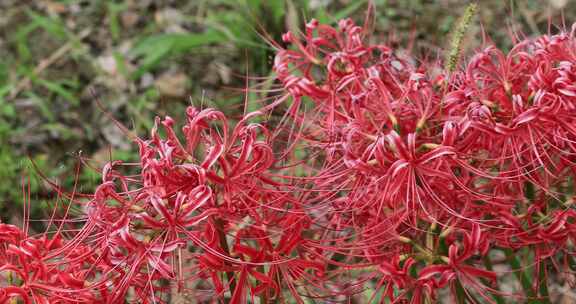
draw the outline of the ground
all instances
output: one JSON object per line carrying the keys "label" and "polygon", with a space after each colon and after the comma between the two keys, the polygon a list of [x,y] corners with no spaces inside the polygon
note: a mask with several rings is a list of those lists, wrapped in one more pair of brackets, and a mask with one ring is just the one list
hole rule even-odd
{"label": "ground", "polygon": [[[223,0],[174,1],[132,0],[113,1],[51,0],[26,1],[4,0],[0,2],[0,95],[0,204],[2,221],[17,222],[21,216],[22,184],[30,183],[34,217],[39,218],[45,210],[42,206],[53,199],[55,193],[42,174],[69,190],[73,188],[76,163],[83,158],[79,179],[80,191],[89,192],[98,178],[96,169],[109,159],[135,160],[137,148],[113,121],[117,121],[140,136],[147,134],[156,115],[182,116],[184,107],[191,105],[217,107],[232,116],[243,108],[243,90],[273,77],[271,65],[275,51],[265,39],[278,41],[286,29],[301,26],[312,17],[331,24],[344,17],[352,17],[359,23],[365,22],[368,0],[311,0],[307,1]],[[429,61],[444,58],[454,24],[467,5],[467,1],[396,1],[374,0],[374,19],[369,22],[375,29],[374,39],[391,45],[398,51],[412,51]],[[549,21],[560,26],[576,21],[575,5],[561,0],[539,1],[490,1],[480,1],[478,12],[466,37],[464,55],[489,39],[506,49],[512,36],[530,36],[549,31]],[[265,93],[249,93],[248,109],[256,109]]]}

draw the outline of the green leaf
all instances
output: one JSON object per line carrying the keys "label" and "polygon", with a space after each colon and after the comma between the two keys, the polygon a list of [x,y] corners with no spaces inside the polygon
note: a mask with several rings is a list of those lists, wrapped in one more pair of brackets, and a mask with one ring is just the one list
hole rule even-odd
{"label": "green leaf", "polygon": [[254,27],[254,22],[248,21],[253,17],[242,15],[235,11],[231,11],[229,12],[223,12],[215,14],[210,14],[206,19],[205,24],[225,36],[225,40],[232,41],[239,47],[264,49],[267,50],[273,50],[268,44],[262,42],[261,37],[257,35],[257,31]]}
{"label": "green leaf", "polygon": [[13,105],[8,103],[5,103],[3,99],[1,102],[0,100],[0,115],[3,116],[11,118],[16,116],[16,111]]}
{"label": "green leaf", "polygon": [[41,28],[52,35],[61,40],[65,39],[68,35],[66,28],[63,24],[59,19],[51,18],[40,15],[30,10],[26,12],[32,22],[36,24]]}
{"label": "green leaf", "polygon": [[286,11],[287,26],[289,31],[295,34],[299,33],[300,25],[301,27],[300,19],[298,13],[298,11],[293,1],[291,0],[287,0],[287,13]]}
{"label": "green leaf", "polygon": [[136,79],[140,77],[145,73],[160,64],[162,61],[174,56],[186,53],[195,48],[225,41],[224,36],[216,31],[212,30],[204,33],[192,34],[179,33],[163,34],[149,36],[141,40],[131,52],[132,55],[141,59],[140,66],[131,76]]}
{"label": "green leaf", "polygon": [[266,4],[271,10],[273,16],[274,23],[280,23],[285,13],[285,8],[284,1],[270,1],[266,2]]}
{"label": "green leaf", "polygon": [[124,3],[120,3],[120,4],[112,2],[108,2],[107,5],[108,14],[109,28],[110,33],[113,40],[116,41],[119,39],[120,35],[120,30],[119,13],[126,9],[126,5]]}
{"label": "green leaf", "polygon": [[34,80],[34,82],[44,87],[50,91],[70,102],[71,104],[75,105],[79,105],[79,102],[75,95],[59,83],[49,81],[44,79],[39,78]]}
{"label": "green leaf", "polygon": [[246,0],[245,3],[246,6],[250,9],[254,10],[259,9],[262,5],[263,4],[262,0]]}
{"label": "green leaf", "polygon": [[13,88],[14,87],[13,84],[7,84],[1,87],[0,88],[0,104],[3,100],[4,96],[8,95]]}
{"label": "green leaf", "polygon": [[366,4],[367,0],[359,0],[357,1],[352,1],[351,4],[337,12],[338,13],[334,14],[333,19],[335,21],[348,17],[358,10],[359,9]]}
{"label": "green leaf", "polygon": [[60,138],[67,139],[73,138],[77,136],[76,135],[75,133],[71,131],[69,127],[59,123],[47,123],[42,125],[40,129],[44,130],[58,133]]}
{"label": "green leaf", "polygon": [[9,81],[9,68],[7,64],[5,63],[0,63],[0,86],[5,86]]}
{"label": "green leaf", "polygon": [[116,63],[117,68],[119,73],[124,76],[128,76],[128,74],[126,66],[126,61],[123,55],[119,52],[118,51],[114,51],[112,55]]}
{"label": "green leaf", "polygon": [[34,102],[39,109],[42,115],[50,122],[55,122],[55,118],[53,110],[47,102],[39,96],[35,94],[32,92],[26,92],[25,95],[26,97],[30,98],[31,101]]}
{"label": "green leaf", "polygon": [[21,61],[26,62],[31,58],[31,52],[28,46],[28,35],[39,27],[41,26],[35,22],[31,22],[31,23],[17,29],[15,36],[17,51]]}

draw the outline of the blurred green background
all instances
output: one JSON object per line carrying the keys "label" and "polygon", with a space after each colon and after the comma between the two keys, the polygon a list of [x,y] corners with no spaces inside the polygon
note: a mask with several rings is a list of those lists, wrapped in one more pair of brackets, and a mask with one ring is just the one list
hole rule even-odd
{"label": "blurred green background", "polygon": [[[32,218],[41,218],[48,209],[42,207],[56,197],[52,188],[33,168],[30,159],[36,164],[40,172],[69,191],[73,188],[75,167],[79,154],[96,169],[110,158],[132,161],[137,157],[136,147],[98,106],[97,100],[117,120],[141,136],[146,136],[155,115],[169,115],[178,119],[189,104],[217,107],[233,117],[242,110],[243,88],[272,78],[271,66],[274,51],[263,37],[280,41],[281,34],[288,28],[294,28],[312,17],[334,25],[339,18],[350,17],[363,24],[368,0],[196,0],[192,1],[162,0],[85,1],[79,0],[1,0],[0,5],[0,141],[0,212],[2,221],[20,223],[22,215],[22,182],[30,176]],[[416,0],[404,1],[372,0],[375,7],[374,40],[387,43],[401,52],[413,44],[412,51],[431,60],[443,57],[451,29],[468,2],[447,0],[431,1]],[[482,27],[500,47],[509,48],[511,28],[530,36],[548,32],[549,19],[555,24],[562,24],[562,14],[569,27],[576,19],[576,4],[561,0],[498,1],[479,1],[479,11],[465,44],[466,54],[481,45]],[[90,192],[100,178],[95,170],[83,165],[79,178],[79,191]],[[266,94],[249,93],[249,108],[255,109]]]}

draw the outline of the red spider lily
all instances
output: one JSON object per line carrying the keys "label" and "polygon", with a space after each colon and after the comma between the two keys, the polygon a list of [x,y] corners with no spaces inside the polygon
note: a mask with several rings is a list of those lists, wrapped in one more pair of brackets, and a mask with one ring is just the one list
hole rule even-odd
{"label": "red spider lily", "polygon": [[[355,251],[373,252],[377,248],[383,248],[397,234],[418,240],[418,222],[422,220],[447,226],[458,226],[471,221],[484,227],[493,229],[519,219],[510,213],[515,203],[528,195],[524,190],[526,184],[536,185],[539,195],[549,195],[556,199],[555,186],[565,181],[564,176],[573,170],[573,142],[574,134],[571,102],[572,56],[573,37],[565,34],[519,43],[508,55],[492,47],[478,53],[462,71],[456,71],[452,77],[439,77],[426,72],[426,66],[417,69],[395,55],[389,48],[365,45],[362,41],[362,29],[348,22],[341,22],[338,29],[320,26],[312,20],[302,42],[294,35],[287,35],[285,40],[296,44],[297,50],[281,50],[276,57],[275,66],[279,78],[295,101],[293,108],[304,95],[315,102],[310,114],[301,114],[315,120],[305,131],[310,144],[328,149],[322,171],[318,176],[326,177],[325,182],[316,183],[318,191],[326,191],[325,198],[332,197],[339,203],[330,205],[334,212],[320,204],[319,210],[325,210],[316,219],[327,223],[332,231],[346,231],[345,236],[329,238],[323,249],[348,255],[347,263],[359,256]],[[424,274],[448,273],[443,277],[461,280],[476,277],[494,280],[495,274],[461,264],[469,254],[460,253],[454,244],[449,249],[448,265],[430,265]],[[536,227],[521,233],[510,227],[495,234],[525,239]],[[364,225],[371,222],[388,224],[392,227],[374,236],[375,227]],[[439,79],[447,84],[439,91],[429,79]],[[551,237],[565,237],[553,227]],[[411,216],[398,216],[391,222],[391,215],[396,216],[399,210]],[[373,57],[374,50],[382,50],[379,58]],[[398,230],[409,217],[411,224]],[[373,232],[363,240],[364,230]],[[294,123],[301,124],[300,120],[294,115]],[[495,214],[508,216],[494,219]],[[317,67],[326,67],[319,74]]]}
{"label": "red spider lily", "polygon": [[[18,227],[0,223],[0,303],[15,301],[46,303],[115,303],[120,302],[165,303],[174,290],[217,302],[304,302],[305,297],[327,301],[349,301],[365,290],[377,289],[369,301],[400,303],[426,303],[437,300],[442,289],[450,289],[455,300],[477,302],[477,296],[490,303],[503,296],[545,301],[549,266],[570,265],[574,258],[572,247],[576,234],[576,217],[572,201],[576,168],[576,60],[574,31],[516,43],[508,54],[488,45],[461,67],[447,72],[439,62],[421,63],[384,45],[366,43],[368,30],[344,19],[335,28],[311,20],[301,36],[288,32],[282,39],[293,47],[279,48],[273,66],[284,91],[275,101],[233,123],[219,110],[188,108],[180,133],[173,118],[156,119],[149,138],[135,138],[140,149],[137,175],[124,175],[122,162],[112,161],[102,168],[102,181],[92,195],[64,195],[70,200],[62,219],[53,214],[45,233],[34,237]],[[511,254],[529,251],[534,263],[523,268],[514,256],[506,256],[512,270],[519,275],[524,295],[505,293],[497,289],[500,274],[490,269],[491,253],[501,251]],[[539,280],[532,280],[524,268],[532,267]],[[82,216],[72,217],[69,210],[83,210]],[[282,114],[278,122],[263,118]],[[262,118],[260,123],[250,123],[254,117]]]}
{"label": "red spider lily", "polygon": [[496,282],[497,276],[494,272],[478,268],[467,264],[466,261],[469,260],[476,251],[483,255],[488,251],[488,245],[485,234],[482,234],[479,225],[474,225],[471,234],[465,234],[464,241],[461,250],[457,244],[450,245],[449,250],[449,256],[443,259],[447,262],[447,265],[428,265],[419,272],[419,279],[428,279],[437,274],[441,277],[437,285],[439,288],[451,283],[454,290],[454,282],[458,282],[465,286],[470,286],[489,302],[493,301],[485,294],[485,290],[481,286],[480,279],[486,279],[492,283]]}

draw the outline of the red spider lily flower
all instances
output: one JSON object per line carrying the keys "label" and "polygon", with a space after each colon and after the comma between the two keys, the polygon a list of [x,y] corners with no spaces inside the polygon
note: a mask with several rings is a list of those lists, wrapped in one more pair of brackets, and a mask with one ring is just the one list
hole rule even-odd
{"label": "red spider lily flower", "polygon": [[448,265],[431,265],[427,266],[419,272],[419,279],[428,279],[436,274],[440,274],[440,280],[437,287],[442,287],[449,283],[453,284],[451,289],[455,289],[453,283],[457,281],[466,287],[471,287],[479,294],[488,301],[493,302],[487,295],[480,282],[481,279],[486,279],[492,283],[496,282],[497,277],[496,273],[469,265],[466,263],[477,250],[481,255],[488,251],[488,245],[485,234],[482,234],[480,225],[473,225],[472,233],[466,233],[464,237],[464,241],[461,248],[455,244],[450,245],[449,250],[449,255],[445,260]]}
{"label": "red spider lily flower", "polygon": [[[547,290],[540,278],[548,278],[548,266],[570,265],[574,258],[572,247],[576,239],[576,219],[572,199],[576,169],[576,39],[573,31],[517,42],[509,53],[488,45],[452,71],[443,70],[441,62],[421,62],[384,45],[367,43],[369,31],[346,18],[333,27],[310,20],[302,35],[287,33],[282,37],[289,47],[279,48],[273,66],[282,91],[274,101],[234,122],[217,110],[188,108],[180,131],[173,118],[156,119],[148,138],[136,138],[140,156],[136,175],[124,175],[122,162],[112,161],[101,168],[102,180],[92,195],[70,194],[63,218],[52,215],[46,233],[34,237],[18,227],[0,223],[0,302],[17,301],[28,303],[115,303],[120,302],[167,303],[171,292],[189,292],[202,300],[211,296],[213,302],[243,303],[293,300],[302,304],[305,297],[327,301],[345,301],[370,288],[379,289],[380,303],[426,303],[437,300],[442,289],[450,289],[456,301],[464,301],[479,296],[486,302],[505,295],[545,300]],[[489,268],[492,250],[516,253],[528,251],[538,280],[527,279],[526,267],[512,258],[511,268],[520,276],[524,295],[502,293],[497,288],[499,274]],[[82,210],[83,214],[73,218],[69,210]],[[488,266],[478,265],[482,258]],[[261,123],[250,123],[256,117]]]}

